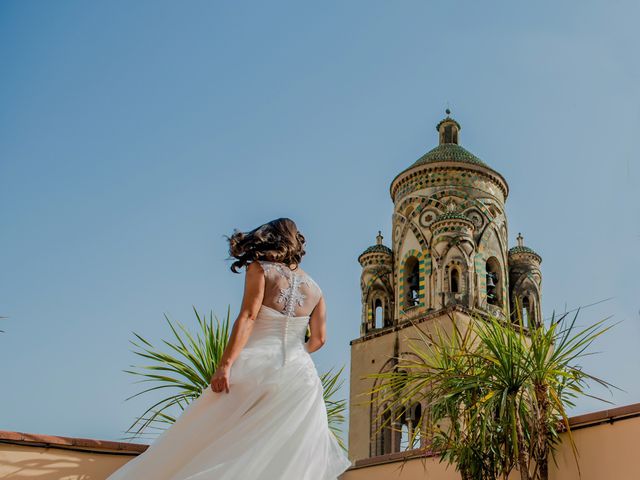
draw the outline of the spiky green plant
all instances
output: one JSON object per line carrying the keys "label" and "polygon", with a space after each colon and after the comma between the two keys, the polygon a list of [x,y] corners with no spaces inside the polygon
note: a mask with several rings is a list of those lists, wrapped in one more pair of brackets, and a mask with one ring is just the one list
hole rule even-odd
{"label": "spiky green plant", "polygon": [[[143,378],[135,383],[150,382],[154,385],[126,398],[129,400],[143,394],[160,390],[169,390],[167,396],[149,406],[132,424],[125,433],[130,433],[129,439],[155,433],[174,423],[181,412],[208,387],[228,343],[230,332],[230,306],[227,310],[226,318],[221,321],[211,311],[208,316],[202,315],[193,307],[198,324],[198,332],[194,335],[179,321],[172,321],[166,314],[164,317],[170,328],[173,335],[172,341],[162,340],[167,350],[160,349],[137,333],[133,332],[137,340],[129,340],[135,347],[133,353],[151,362],[147,365],[131,365],[135,370],[126,369],[123,371]],[[346,449],[340,435],[346,408],[346,400],[335,398],[343,383],[341,376],[344,366],[334,374],[332,370],[320,375],[324,391],[323,395],[327,411],[329,427],[343,449]]]}
{"label": "spiky green plant", "polygon": [[342,438],[342,426],[345,420],[344,413],[346,411],[347,403],[346,399],[342,398],[335,398],[337,394],[344,382],[342,374],[345,367],[343,365],[337,372],[333,373],[333,368],[326,372],[320,375],[323,387],[323,396],[326,407],[329,427],[342,449],[346,451],[347,449]]}
{"label": "spiky green plant", "polygon": [[139,341],[129,340],[136,347],[135,354],[151,362],[150,365],[130,366],[139,370],[123,370],[126,372],[143,378],[135,383],[151,382],[155,385],[145,389],[127,398],[129,400],[146,393],[161,390],[168,390],[172,392],[150,406],[129,427],[126,432],[134,434],[130,438],[142,436],[152,429],[163,430],[163,424],[173,424],[176,419],[174,411],[181,413],[191,401],[197,398],[208,385],[216,370],[228,341],[230,330],[230,306],[227,310],[226,318],[221,321],[211,311],[208,317],[200,314],[193,306],[199,329],[195,336],[179,321],[173,322],[165,313],[164,317],[173,334],[173,341],[162,340],[169,351],[160,350],[136,332],[132,332]]}
{"label": "spiky green plant", "polygon": [[588,349],[596,339],[611,327],[603,325],[606,319],[581,329],[575,325],[579,310],[571,320],[566,314],[557,319],[554,315],[549,326],[542,325],[526,330],[518,314],[518,324],[507,323],[492,315],[473,316],[468,326],[458,324],[452,315],[448,328],[435,326],[429,333],[415,325],[418,336],[409,342],[415,358],[396,358],[398,365],[394,370],[366,376],[382,381],[368,393],[379,402],[389,404],[388,410],[400,412],[410,403],[421,401],[426,404],[427,415],[423,416],[416,431],[424,424],[431,440],[426,448],[439,450],[442,460],[454,464],[464,479],[485,479],[506,478],[516,466],[522,480],[546,480],[548,476],[548,461],[560,442],[559,432],[565,431],[577,461],[577,453],[569,425],[567,410],[579,396],[589,396],[588,385],[594,382],[607,388],[614,387],[607,382],[585,372],[577,362],[589,354]]}

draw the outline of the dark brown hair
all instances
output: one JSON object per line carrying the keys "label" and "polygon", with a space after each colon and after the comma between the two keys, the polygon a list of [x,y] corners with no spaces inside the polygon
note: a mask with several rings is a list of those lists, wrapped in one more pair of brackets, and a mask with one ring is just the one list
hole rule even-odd
{"label": "dark brown hair", "polygon": [[306,253],[304,249],[305,238],[298,230],[294,221],[288,218],[278,218],[247,232],[242,232],[235,229],[231,236],[225,236],[229,242],[229,251],[230,257],[236,258],[230,268],[233,273],[241,273],[237,270],[255,260],[264,260],[284,263],[288,266],[294,263],[298,267],[302,257]]}

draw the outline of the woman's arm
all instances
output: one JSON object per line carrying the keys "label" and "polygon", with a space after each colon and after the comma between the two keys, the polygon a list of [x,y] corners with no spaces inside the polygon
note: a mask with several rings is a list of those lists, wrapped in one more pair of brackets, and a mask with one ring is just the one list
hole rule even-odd
{"label": "woman's arm", "polygon": [[324,296],[322,296],[311,314],[309,323],[311,332],[309,340],[305,345],[305,349],[310,353],[316,351],[322,347],[326,340],[326,307],[324,299]]}
{"label": "woman's arm", "polygon": [[216,371],[211,380],[211,387],[214,392],[220,392],[224,391],[229,392],[229,375],[231,366],[244,347],[252,331],[254,325],[254,321],[258,313],[262,303],[264,295],[265,282],[262,268],[258,262],[252,262],[247,265],[243,298],[240,311],[234,323],[228,343],[224,351]]}

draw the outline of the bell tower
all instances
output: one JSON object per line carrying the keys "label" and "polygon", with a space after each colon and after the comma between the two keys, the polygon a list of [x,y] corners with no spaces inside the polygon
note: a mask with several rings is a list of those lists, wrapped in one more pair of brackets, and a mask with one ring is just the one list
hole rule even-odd
{"label": "bell tower", "polygon": [[389,191],[393,206],[391,245],[385,247],[380,231],[374,245],[367,248],[358,258],[362,271],[360,283],[362,307],[360,336],[350,342],[351,354],[349,451],[351,458],[356,460],[417,447],[408,443],[413,427],[427,406],[417,403],[399,416],[399,420],[381,431],[376,413],[384,406],[361,396],[375,385],[363,376],[396,368],[397,358],[412,355],[407,340],[416,336],[415,323],[425,330],[452,317],[463,325],[475,313],[490,313],[507,321],[515,318],[514,310],[518,304],[530,322],[541,322],[541,257],[524,244],[521,235],[515,248],[508,249],[508,229],[505,204],[510,189],[503,176],[459,144],[461,127],[447,108],[445,117],[436,126],[439,144],[392,178]]}
{"label": "bell tower", "polygon": [[[504,178],[477,157],[459,145],[460,124],[448,115],[438,123],[439,145],[424,155],[392,180],[390,191],[394,204],[393,225],[393,250],[395,257],[395,278],[398,286],[396,301],[396,317],[399,321],[420,316],[453,305],[462,305],[470,309],[481,308],[506,318],[508,271],[507,224],[504,206],[508,193],[508,185]],[[422,282],[415,282],[416,274]]]}

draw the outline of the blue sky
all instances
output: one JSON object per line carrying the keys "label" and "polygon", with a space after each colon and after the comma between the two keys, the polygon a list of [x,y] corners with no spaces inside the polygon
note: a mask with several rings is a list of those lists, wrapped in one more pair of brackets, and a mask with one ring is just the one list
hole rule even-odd
{"label": "blue sky", "polygon": [[[319,371],[349,363],[349,341],[360,334],[359,252],[374,242],[379,228],[389,241],[392,206],[388,188],[393,177],[438,142],[435,127],[448,103],[462,127],[460,143],[503,174],[511,187],[507,208],[511,246],[519,230],[543,258],[543,312],[547,315],[612,298],[580,312],[583,324],[611,315],[620,323],[597,344],[598,353],[584,365],[625,390],[606,396],[618,406],[640,401],[640,281],[640,213],[639,188],[640,66],[636,20],[640,13],[638,2],[449,2],[365,0],[343,2],[34,2],[4,1],[0,7],[0,270],[0,315],[7,316],[0,339],[0,429],[117,440],[149,400],[123,400],[141,388],[122,370],[139,361],[131,352],[132,330],[156,341],[170,336],[163,313],[194,326],[192,306],[223,315],[229,304],[236,314],[244,278],[229,271],[225,235],[284,215],[295,219],[309,242],[303,266],[322,286],[328,303],[328,344],[314,355]],[[588,398],[579,402],[574,414],[607,407]]]}

